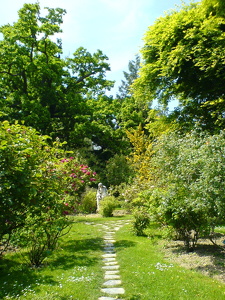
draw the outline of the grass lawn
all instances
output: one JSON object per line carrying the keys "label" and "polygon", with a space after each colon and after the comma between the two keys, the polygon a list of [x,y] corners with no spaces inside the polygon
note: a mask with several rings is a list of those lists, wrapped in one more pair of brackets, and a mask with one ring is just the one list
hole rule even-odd
{"label": "grass lawn", "polygon": [[[11,253],[7,254],[0,262],[0,299],[58,299],[65,300],[69,299],[80,300],[96,300],[102,295],[100,290],[104,281],[103,277],[104,273],[102,269],[103,264],[102,260],[103,238],[104,233],[100,224],[111,222],[112,225],[117,219],[129,219],[129,215],[125,217],[104,218],[88,217],[75,217],[72,229],[69,234],[62,239],[58,250],[53,253],[46,261],[45,266],[35,269],[28,267],[19,254]],[[159,300],[170,299],[201,299],[214,300],[225,299],[225,284],[196,272],[181,267],[170,261],[166,261],[159,242],[161,233],[157,229],[152,227],[150,234],[152,238],[141,237],[137,237],[132,234],[130,225],[126,225],[116,233],[116,241],[115,245],[117,253],[117,258],[120,265],[120,272],[122,280],[122,285],[125,289],[126,293],[122,298],[132,300],[148,300],[155,299]]]}

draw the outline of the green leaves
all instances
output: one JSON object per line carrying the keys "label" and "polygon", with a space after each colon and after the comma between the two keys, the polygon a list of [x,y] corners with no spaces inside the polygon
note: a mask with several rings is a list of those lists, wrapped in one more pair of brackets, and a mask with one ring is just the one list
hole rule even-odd
{"label": "green leaves", "polygon": [[225,160],[224,153],[225,149],[224,134],[210,136],[194,131],[183,136],[176,133],[172,133],[161,137],[154,147],[154,154],[151,162],[154,181],[154,189],[150,198],[150,202],[156,208],[151,212],[158,214],[160,219],[173,227],[182,234],[184,239],[189,239],[189,233],[193,230],[198,234],[203,231],[225,222],[224,216],[225,168]]}
{"label": "green leaves", "polygon": [[[210,105],[211,106],[201,105],[208,101],[216,101],[218,98],[223,99],[224,95],[223,87],[224,83],[223,74],[225,59],[224,50],[224,28],[225,24],[224,13],[224,5],[218,0],[214,0],[213,5],[207,1],[202,1],[202,3],[193,3],[187,6],[183,5],[179,11],[173,11],[162,17],[157,20],[154,25],[149,28],[145,35],[145,44],[142,50],[144,62],[140,72],[140,76],[133,85],[134,96],[139,99],[145,99],[145,101],[152,101],[156,98],[161,103],[166,104],[174,98],[179,99],[181,105],[184,109],[181,113],[185,123],[185,116],[190,115],[190,121],[194,119],[203,127],[214,129],[223,128],[222,122],[217,122],[219,115],[218,106]],[[224,111],[224,108],[219,107]]]}

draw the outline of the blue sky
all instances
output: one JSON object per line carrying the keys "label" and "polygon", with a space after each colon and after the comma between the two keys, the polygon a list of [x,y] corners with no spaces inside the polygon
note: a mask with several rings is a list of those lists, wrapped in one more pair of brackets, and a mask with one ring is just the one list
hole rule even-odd
{"label": "blue sky", "polygon": [[[65,56],[71,56],[78,47],[82,46],[92,53],[99,49],[109,57],[109,62],[112,70],[107,74],[107,78],[111,80],[116,80],[116,84],[112,93],[115,94],[123,78],[123,71],[126,71],[129,60],[132,60],[139,51],[143,44],[142,39],[149,26],[153,24],[156,19],[164,14],[165,11],[172,9],[181,4],[181,0],[39,0],[40,6],[43,8],[47,6],[53,8],[59,7],[67,10],[67,13],[64,17],[64,22],[62,26],[63,32],[61,36],[63,44],[63,51]],[[34,0],[26,1],[22,0],[7,0],[1,5],[0,16],[0,25],[16,22],[18,16],[17,12],[22,7],[24,3],[34,3],[38,1]],[[189,3],[187,0],[184,2]]]}

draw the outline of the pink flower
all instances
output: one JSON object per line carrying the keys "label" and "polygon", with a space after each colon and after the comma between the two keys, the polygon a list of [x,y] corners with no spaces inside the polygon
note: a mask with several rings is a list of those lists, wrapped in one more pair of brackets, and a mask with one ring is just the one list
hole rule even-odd
{"label": "pink flower", "polygon": [[64,163],[65,162],[69,162],[69,160],[67,159],[63,159],[59,161]]}
{"label": "pink flower", "polygon": [[89,167],[86,165],[80,165],[81,169],[87,169]]}
{"label": "pink flower", "polygon": [[64,203],[65,207],[66,206],[70,205],[68,203]]}
{"label": "pink flower", "polygon": [[96,179],[94,178],[90,178],[90,181],[96,181]]}

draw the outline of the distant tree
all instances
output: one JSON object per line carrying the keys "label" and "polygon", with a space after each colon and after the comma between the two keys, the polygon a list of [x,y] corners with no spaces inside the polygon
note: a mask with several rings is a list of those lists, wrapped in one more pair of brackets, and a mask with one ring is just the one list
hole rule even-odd
{"label": "distant tree", "polygon": [[133,128],[137,128],[140,124],[144,126],[148,111],[149,111],[149,107],[143,101],[142,103],[138,102],[134,99],[130,88],[134,81],[138,78],[138,74],[140,67],[140,56],[136,55],[134,60],[129,61],[128,66],[128,72],[123,71],[125,79],[121,81],[123,82],[119,88],[119,92],[114,102],[116,115],[116,119],[117,125],[121,128],[126,128],[124,129]]}
{"label": "distant tree", "polygon": [[129,61],[128,66],[128,70],[129,72],[124,71],[123,73],[125,78],[125,80],[122,80],[118,90],[119,90],[119,94],[117,94],[117,98],[122,99],[129,97],[131,97],[130,87],[134,80],[138,78],[138,72],[140,68],[140,56],[138,55],[136,55],[134,60]]}
{"label": "distant tree", "polygon": [[166,106],[174,97],[179,99],[181,107],[177,119],[182,121],[182,124],[189,122],[190,126],[197,122],[202,127],[213,131],[224,127],[224,114],[225,108],[224,85],[224,77],[225,59],[224,48],[225,26],[225,8],[224,1],[220,0],[214,0],[212,1],[204,0],[199,3],[192,3],[189,5],[183,5],[179,11],[173,10],[157,20],[147,31],[144,38],[145,44],[142,50],[143,60],[143,65],[140,71],[140,77],[136,79],[132,87],[136,99],[150,103],[155,99]]}

